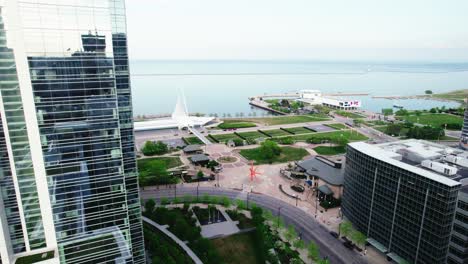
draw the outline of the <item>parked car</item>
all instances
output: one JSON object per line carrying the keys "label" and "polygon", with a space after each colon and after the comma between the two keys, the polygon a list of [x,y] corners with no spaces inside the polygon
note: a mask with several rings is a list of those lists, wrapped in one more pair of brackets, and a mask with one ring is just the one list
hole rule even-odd
{"label": "parked car", "polygon": [[334,232],[335,231],[330,231],[330,233],[333,237],[338,238],[339,238],[339,237],[338,233]]}

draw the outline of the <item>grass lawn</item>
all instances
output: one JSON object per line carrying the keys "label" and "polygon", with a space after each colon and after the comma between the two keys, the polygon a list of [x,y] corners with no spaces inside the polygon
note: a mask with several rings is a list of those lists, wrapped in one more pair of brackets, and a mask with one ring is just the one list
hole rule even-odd
{"label": "grass lawn", "polygon": [[372,121],[368,121],[364,123],[368,126],[377,126],[386,125],[387,123],[387,122],[379,120],[376,120]]}
{"label": "grass lawn", "polygon": [[168,169],[180,166],[183,164],[180,159],[179,157],[156,157],[152,158],[148,158],[142,159],[137,160],[138,168],[140,170],[146,170],[151,164],[152,163],[156,161],[163,161]]}
{"label": "grass lawn", "polygon": [[463,89],[465,90],[458,90],[446,93],[437,94],[433,94],[432,97],[440,98],[444,99],[460,101],[463,102],[464,99],[468,97],[468,89]]}
{"label": "grass lawn", "polygon": [[240,151],[240,154],[248,160],[254,160],[256,165],[257,164],[283,163],[285,162],[302,160],[306,156],[310,154],[306,150],[301,148],[285,147],[281,147],[282,150],[280,155],[275,157],[271,160],[265,159],[262,152],[261,153],[260,148],[248,149],[244,149]]}
{"label": "grass lawn", "polygon": [[463,123],[463,118],[458,116],[447,114],[421,114],[420,116],[412,115],[402,117],[404,118],[404,119],[414,123],[419,123],[425,125],[430,125],[436,127],[443,127],[444,124],[453,123],[459,124],[462,125]]}
{"label": "grass lawn", "polygon": [[255,127],[257,125],[254,123],[249,121],[237,120],[223,120],[223,123],[217,126],[219,127],[217,128],[224,129],[243,128]]}
{"label": "grass lawn", "polygon": [[283,130],[279,129],[274,129],[276,130],[263,130],[261,131],[268,135],[272,137],[283,136],[291,135],[291,133],[289,133]]}
{"label": "grass lawn", "polygon": [[316,114],[312,115],[308,115],[286,116],[281,116],[266,118],[268,117],[262,118],[249,118],[244,120],[254,122],[258,123],[262,123],[266,125],[277,125],[288,124],[301,123],[312,122],[329,120],[330,119],[326,116],[322,114]]}
{"label": "grass lawn", "polygon": [[285,130],[286,130],[293,134],[302,134],[311,133],[312,131],[306,128],[302,127],[295,127],[291,128],[285,128]]}
{"label": "grass lawn", "polygon": [[354,119],[358,118],[362,118],[364,117],[363,115],[352,112],[342,111],[336,111],[336,115],[337,114],[344,117],[348,117]]}
{"label": "grass lawn", "polygon": [[236,133],[243,138],[248,139],[252,139],[265,138],[267,137],[263,134],[257,131],[254,131],[250,132],[244,132]]}
{"label": "grass lawn", "polygon": [[318,146],[313,149],[319,154],[322,155],[335,155],[342,154],[346,152],[346,147],[342,146]]}
{"label": "grass lawn", "polygon": [[212,137],[219,141],[219,142],[224,143],[228,142],[229,140],[238,139],[242,139],[235,134],[233,133],[229,133],[231,134],[226,134],[210,135]]}
{"label": "grass lawn", "polygon": [[359,133],[355,131],[347,130],[344,130],[340,131],[336,131],[320,133],[316,133],[297,135],[291,137],[297,141],[305,141],[310,138],[327,138],[332,139],[336,137],[341,137],[341,135],[346,138],[350,141],[361,141],[369,139],[366,136]]}
{"label": "grass lawn", "polygon": [[255,231],[246,233],[238,234],[222,238],[219,238],[212,240],[214,246],[217,250],[223,260],[227,264],[236,264],[240,263],[245,264],[260,264],[260,259],[257,254],[259,254],[255,240]]}
{"label": "grass lawn", "polygon": [[183,138],[186,143],[189,144],[204,144],[199,138],[195,137],[185,137],[187,138]]}
{"label": "grass lawn", "polygon": [[336,123],[332,124],[326,124],[324,125],[338,130],[346,129],[349,128],[345,125],[341,123]]}

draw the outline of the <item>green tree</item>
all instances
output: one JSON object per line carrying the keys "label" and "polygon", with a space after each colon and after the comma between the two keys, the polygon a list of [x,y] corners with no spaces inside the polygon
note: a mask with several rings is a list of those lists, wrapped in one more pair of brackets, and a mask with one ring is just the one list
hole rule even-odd
{"label": "green tree", "polygon": [[242,200],[236,200],[236,202],[237,208],[242,210],[246,209],[246,202]]}
{"label": "green tree", "polygon": [[358,231],[354,231],[353,233],[352,231],[351,237],[354,242],[359,245],[362,246],[366,243],[367,237],[362,233]]}
{"label": "green tree", "polygon": [[434,93],[431,91],[433,90],[425,90],[425,94],[429,95]]}
{"label": "green tree", "polygon": [[289,225],[288,228],[285,233],[285,237],[287,240],[287,241],[291,243],[293,240],[297,238],[297,232],[296,232],[294,227],[293,225]]}
{"label": "green tree", "polygon": [[384,114],[384,116],[392,115],[393,113],[393,109],[391,108],[383,108],[382,110],[382,114]]}
{"label": "green tree", "polygon": [[147,200],[144,207],[145,207],[145,213],[149,215],[151,215],[153,212],[155,208],[156,204],[154,200],[152,199],[148,199],[150,200]]}
{"label": "green tree", "polygon": [[349,140],[345,137],[343,136],[339,136],[341,137],[334,137],[331,141],[335,144],[341,146],[346,146],[349,142]]}
{"label": "green tree", "polygon": [[268,160],[272,160],[275,157],[280,155],[281,151],[281,149],[276,142],[269,140],[262,142],[260,148],[260,153],[262,153],[263,157]]}
{"label": "green tree", "polygon": [[169,204],[169,199],[165,197],[162,197],[160,200],[160,204],[163,205]]}
{"label": "green tree", "polygon": [[153,141],[146,141],[144,145],[141,150],[143,154],[147,156],[154,155],[161,155],[167,153],[169,150],[167,144],[164,143],[160,141],[155,142]]}
{"label": "green tree", "polygon": [[345,236],[349,236],[351,233],[353,228],[351,222],[348,221],[344,221],[339,225],[341,234]]}
{"label": "green tree", "polygon": [[204,177],[204,175],[203,171],[199,170],[197,173],[197,178],[200,179]]}
{"label": "green tree", "polygon": [[406,116],[410,113],[405,109],[400,109],[394,113],[396,114],[394,115],[399,116]]}
{"label": "green tree", "polygon": [[308,258],[312,260],[313,261],[318,261],[320,257],[319,251],[319,247],[318,246],[315,242],[311,241],[308,245],[307,248],[308,254]]}
{"label": "green tree", "polygon": [[297,249],[301,249],[305,248],[305,244],[303,240],[299,239],[298,239],[293,242],[293,246]]}
{"label": "green tree", "polygon": [[402,130],[402,125],[398,124],[388,124],[385,130],[386,134],[390,135],[399,136]]}
{"label": "green tree", "polygon": [[225,196],[222,197],[222,202],[223,206],[227,207],[226,208],[231,206],[231,201],[229,197]]}

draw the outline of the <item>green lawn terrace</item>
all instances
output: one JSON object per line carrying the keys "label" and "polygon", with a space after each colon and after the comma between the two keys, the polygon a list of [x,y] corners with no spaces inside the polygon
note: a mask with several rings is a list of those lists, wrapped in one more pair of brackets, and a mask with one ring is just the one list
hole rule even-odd
{"label": "green lawn terrace", "polygon": [[[366,136],[354,130],[341,130],[339,131],[323,132],[304,134],[294,135],[290,136],[293,140],[298,141],[307,141],[307,140],[312,138],[323,139],[333,139],[337,137],[344,137],[350,141],[363,141],[369,139]],[[272,140],[277,140],[277,138],[273,138]]]}
{"label": "green lawn terrace", "polygon": [[141,170],[146,170],[151,168],[154,163],[157,163],[162,162],[168,169],[176,167],[183,165],[179,157],[155,157],[151,158],[137,159],[138,169]]}
{"label": "green lawn terrace", "polygon": [[226,143],[230,141],[231,140],[238,139],[243,140],[237,134],[233,133],[228,133],[230,134],[215,134],[217,135],[210,134],[208,137],[208,139],[214,143]]}
{"label": "green lawn terrace", "polygon": [[300,134],[306,134],[314,132],[314,131],[309,129],[305,127],[295,127],[291,128],[281,128],[286,131],[287,131],[291,134],[297,135]]}
{"label": "green lawn terrace", "polygon": [[335,123],[331,124],[326,124],[324,125],[334,129],[339,130],[347,129],[349,128],[345,125],[341,123]]}
{"label": "green lawn terrace", "polygon": [[[405,116],[401,116],[397,118],[414,123],[420,123],[418,124],[428,125],[436,127],[444,127],[446,123],[447,124],[456,124],[460,126],[460,128],[463,124],[463,117],[450,114],[439,113],[422,113],[419,115],[413,114]],[[450,129],[450,127],[447,128]]]}
{"label": "green lawn terrace", "polygon": [[191,145],[204,145],[204,143],[198,138],[194,136],[192,137],[186,137],[182,138],[186,144]]}
{"label": "green lawn terrace", "polygon": [[237,135],[243,139],[248,140],[255,140],[265,138],[267,138],[267,136],[257,131],[252,131],[250,132],[240,132],[236,133]]}
{"label": "green lawn terrace", "polygon": [[270,137],[286,136],[294,134],[282,129],[275,129],[273,130],[258,130],[262,133]]}
{"label": "green lawn terrace", "polygon": [[218,128],[223,129],[231,129],[244,128],[255,127],[256,125],[254,122],[241,120],[236,120],[238,119],[232,120],[228,119],[224,119],[222,124],[218,125]]}
{"label": "green lawn terrace", "polygon": [[258,165],[263,164],[284,163],[292,161],[296,161],[301,160],[309,154],[306,150],[302,148],[286,147],[281,147],[281,153],[279,156],[275,156],[271,159],[266,159],[263,154],[260,148],[248,149],[244,149],[240,151],[240,155],[241,155],[248,160],[252,160]]}
{"label": "green lawn terrace", "polygon": [[278,125],[290,124],[301,123],[313,122],[324,121],[330,120],[330,119],[327,115],[321,114],[312,114],[308,115],[296,115],[278,116],[272,117],[250,118],[246,118],[240,119],[245,122],[247,122],[245,121],[269,126]]}

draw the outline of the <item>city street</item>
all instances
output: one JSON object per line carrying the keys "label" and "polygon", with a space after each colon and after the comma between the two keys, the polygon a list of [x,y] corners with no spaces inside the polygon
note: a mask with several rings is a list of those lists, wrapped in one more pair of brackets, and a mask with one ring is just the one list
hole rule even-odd
{"label": "city street", "polygon": [[[327,229],[316,221],[313,217],[302,210],[292,205],[270,196],[253,193],[249,193],[248,197],[250,201],[255,203],[263,208],[271,210],[275,216],[280,211],[281,218],[283,217],[287,225],[291,224],[295,226],[297,231],[302,237],[303,240],[307,242],[311,240],[315,241],[320,247],[320,252],[322,257],[328,257],[331,263],[353,264],[362,263],[368,263],[367,258],[362,256],[355,251],[351,251],[343,246],[340,240],[336,239],[330,235]],[[173,198],[174,196],[181,197],[185,195],[197,196],[197,187],[182,187],[178,186],[177,189],[166,189],[146,188],[140,191],[141,199],[145,200],[153,198],[157,200],[163,197]],[[199,195],[205,194],[219,196],[226,196],[232,199],[236,199],[247,200],[247,192],[235,190],[212,187],[200,187],[198,191]]]}

